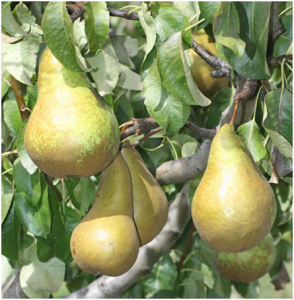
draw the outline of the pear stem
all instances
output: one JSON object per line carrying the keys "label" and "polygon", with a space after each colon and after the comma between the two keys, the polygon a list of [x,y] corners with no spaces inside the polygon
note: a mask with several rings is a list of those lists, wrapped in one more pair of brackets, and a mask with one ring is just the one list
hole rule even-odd
{"label": "pear stem", "polygon": [[23,121],[29,117],[29,114],[26,107],[22,93],[20,84],[18,80],[16,80],[11,74],[11,87],[13,90],[18,106],[19,111],[21,116],[22,121]]}
{"label": "pear stem", "polygon": [[229,124],[232,125],[233,125],[234,121],[236,117],[238,106],[240,101],[238,100],[234,100],[234,108],[233,112],[232,117]]}

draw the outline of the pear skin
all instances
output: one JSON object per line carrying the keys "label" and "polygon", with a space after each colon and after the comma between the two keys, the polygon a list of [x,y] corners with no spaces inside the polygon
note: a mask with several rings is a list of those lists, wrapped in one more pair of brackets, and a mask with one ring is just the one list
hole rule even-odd
{"label": "pear skin", "polygon": [[166,196],[159,184],[147,168],[143,160],[137,150],[131,147],[127,148],[123,148],[121,152],[123,157],[127,164],[131,174],[134,209],[134,218],[138,233],[140,238],[141,246],[150,242],[162,229],[167,221],[168,211],[168,204]]}
{"label": "pear skin", "polygon": [[127,166],[120,153],[119,153],[114,161],[101,174],[101,178],[95,199],[93,205],[90,210],[74,230],[71,237],[70,245],[73,258],[79,267],[85,272],[92,274],[100,273],[110,276],[118,276],[128,271],[133,265],[137,259],[139,248],[139,239],[134,222],[133,215],[132,190],[130,174]]}
{"label": "pear skin", "polygon": [[270,234],[262,241],[262,242],[253,248],[243,252],[237,253],[216,252],[214,259],[214,264],[219,273],[226,278],[231,280],[243,282],[251,282],[256,280],[260,278],[268,272],[271,268],[274,262],[276,255],[276,248],[273,244],[273,239]]}
{"label": "pear skin", "polygon": [[49,49],[44,52],[40,65],[38,83],[38,99],[27,125],[24,140],[26,149],[33,162],[45,173],[53,177],[62,178],[70,176],[87,177],[95,174],[106,168],[116,156],[118,150],[120,139],[118,124],[114,114],[93,89],[86,74],[67,70],[53,55]]}
{"label": "pear skin", "polygon": [[205,243],[215,250],[223,252],[240,252],[245,251],[254,247],[264,239],[270,231],[274,222],[277,210],[275,196],[269,184],[255,163],[250,153],[241,139],[234,131],[234,127],[226,123],[220,130],[214,138],[212,143],[207,167],[200,183],[194,194],[192,205],[192,217],[197,231]]}

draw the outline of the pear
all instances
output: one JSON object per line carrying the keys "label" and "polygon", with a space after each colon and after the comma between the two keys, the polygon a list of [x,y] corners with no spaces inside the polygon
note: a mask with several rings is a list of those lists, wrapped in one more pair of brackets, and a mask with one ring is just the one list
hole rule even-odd
{"label": "pear", "polygon": [[[228,87],[230,79],[226,77],[222,78],[212,78],[211,73],[214,69],[203,60],[194,50],[190,49],[189,54],[191,58],[191,65],[190,69],[192,74],[192,76],[199,89],[206,97],[211,98],[215,95],[214,94],[223,88]],[[208,35],[206,33],[204,29],[202,29],[196,33],[194,37],[193,35],[193,39],[214,55],[218,57],[219,56],[216,47],[215,40]]]}
{"label": "pear", "polygon": [[48,48],[44,54],[40,64],[38,82],[38,99],[27,125],[24,140],[26,149],[33,162],[45,173],[53,177],[64,178],[70,176],[88,177],[99,172],[107,167],[115,157],[118,150],[120,139],[118,124],[114,114],[111,110],[92,88],[91,83],[85,74],[68,70],[58,61]]}
{"label": "pear", "polygon": [[218,251],[229,252],[241,252],[253,248],[263,240],[270,231],[274,222],[277,208],[274,194],[269,184],[255,163],[250,153],[239,136],[235,134],[233,125],[225,124],[220,130],[214,138],[212,143],[207,167],[202,179],[194,195],[192,205],[192,217],[196,228],[203,241],[212,248]]}
{"label": "pear", "polygon": [[275,260],[276,254],[276,248],[273,244],[273,239],[270,234],[261,242],[261,243],[253,248],[243,252],[237,253],[215,252],[214,263],[216,268],[220,274],[228,279],[236,281],[247,282],[255,281],[267,273],[271,268]]}
{"label": "pear", "polygon": [[132,188],[133,193],[134,217],[135,222],[140,239],[141,246],[150,242],[162,229],[167,221],[168,211],[168,204],[166,196],[159,184],[149,171],[140,155],[135,148],[122,148],[122,155],[127,164],[131,174]]}
{"label": "pear", "polygon": [[138,255],[139,247],[139,240],[133,218],[132,190],[130,174],[127,166],[120,153],[116,157],[109,167],[102,171],[99,185],[93,205],[90,210],[73,231],[70,242],[71,251],[73,258],[77,264],[84,272],[92,274],[100,273],[110,276],[118,276],[128,271],[134,264]]}

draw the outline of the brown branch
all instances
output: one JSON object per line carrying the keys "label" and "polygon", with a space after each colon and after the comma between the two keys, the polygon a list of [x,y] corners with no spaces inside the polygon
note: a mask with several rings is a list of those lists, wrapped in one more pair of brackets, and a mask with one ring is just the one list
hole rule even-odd
{"label": "brown branch", "polygon": [[126,11],[122,11],[118,9],[108,7],[108,9],[111,17],[112,16],[124,18],[130,20],[139,20],[138,14],[133,12],[130,13]]}
{"label": "brown branch", "polygon": [[291,55],[283,55],[276,57],[269,58],[267,59],[268,65],[272,67],[276,66],[283,61],[284,57],[286,60],[286,61],[291,60],[292,62],[293,58],[293,54],[289,54]]}
{"label": "brown branch", "polygon": [[11,88],[12,88],[18,105],[18,109],[19,109],[22,121],[23,121],[29,117],[29,114],[26,108],[26,107],[22,93],[20,84],[18,80],[16,80],[11,74]]}
{"label": "brown branch", "polygon": [[212,67],[216,70],[211,72],[211,77],[214,78],[231,77],[231,68],[229,64],[218,57],[214,55],[207,50],[201,45],[193,39],[192,42],[192,49],[204,60]]}
{"label": "brown branch", "polygon": [[81,22],[85,17],[84,18],[84,14],[86,11],[84,7],[85,2],[74,2],[73,4],[67,5],[66,6],[67,11],[70,16],[71,21],[73,22],[79,18],[80,18]]}
{"label": "brown branch", "polygon": [[185,125],[185,127],[189,128],[198,138],[206,138],[213,139],[213,138],[216,134],[216,129],[208,129],[199,127],[192,123],[188,121],[187,121]]}

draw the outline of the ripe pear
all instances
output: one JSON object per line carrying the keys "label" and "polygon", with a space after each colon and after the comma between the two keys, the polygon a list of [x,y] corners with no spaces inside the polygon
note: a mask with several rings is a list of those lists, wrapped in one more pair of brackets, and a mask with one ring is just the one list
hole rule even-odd
{"label": "ripe pear", "polygon": [[233,125],[225,124],[220,130],[214,138],[212,143],[207,167],[200,183],[194,194],[192,205],[192,217],[196,228],[203,241],[212,248],[218,251],[227,252],[241,252],[253,248],[263,240],[270,231],[274,222],[277,208],[274,194],[269,184],[255,163],[250,153],[241,139],[234,131]]}
{"label": "ripe pear", "polygon": [[[189,53],[191,58],[191,65],[190,69],[194,80],[200,90],[206,97],[211,98],[215,95],[214,94],[223,88],[228,86],[229,82],[230,82],[229,78],[224,77],[219,79],[217,78],[212,78],[210,74],[214,69],[203,60],[194,50],[190,49]],[[215,40],[208,35],[206,33],[204,29],[199,30],[194,37],[193,35],[193,39],[203,46],[203,47],[216,56],[219,56],[215,44]]]}
{"label": "ripe pear", "polygon": [[26,149],[33,162],[45,173],[53,177],[64,178],[70,176],[88,177],[99,172],[107,167],[114,159],[118,150],[120,139],[118,124],[114,114],[111,110],[93,89],[86,74],[68,70],[58,61],[48,48],[44,54],[40,63],[38,83],[38,99],[27,125],[24,140]]}
{"label": "ripe pear", "polygon": [[216,268],[220,274],[228,279],[236,281],[247,282],[255,281],[267,273],[271,268],[274,262],[276,255],[276,248],[273,244],[273,239],[270,234],[261,242],[261,243],[253,248],[243,252],[235,253],[215,252],[214,263]]}
{"label": "ripe pear", "polygon": [[140,246],[144,245],[150,242],[162,229],[167,221],[168,211],[168,204],[166,196],[159,184],[149,171],[140,155],[135,148],[122,148],[122,155],[127,164],[131,174],[132,188],[133,192],[134,214],[134,219],[140,239]]}
{"label": "ripe pear", "polygon": [[101,178],[95,199],[93,205],[90,210],[74,230],[72,234],[70,244],[72,256],[79,267],[85,272],[92,274],[100,273],[110,276],[118,276],[128,271],[134,264],[138,255],[139,247],[139,240],[133,217],[132,191],[130,174],[127,165],[119,152],[114,162],[101,173]]}

